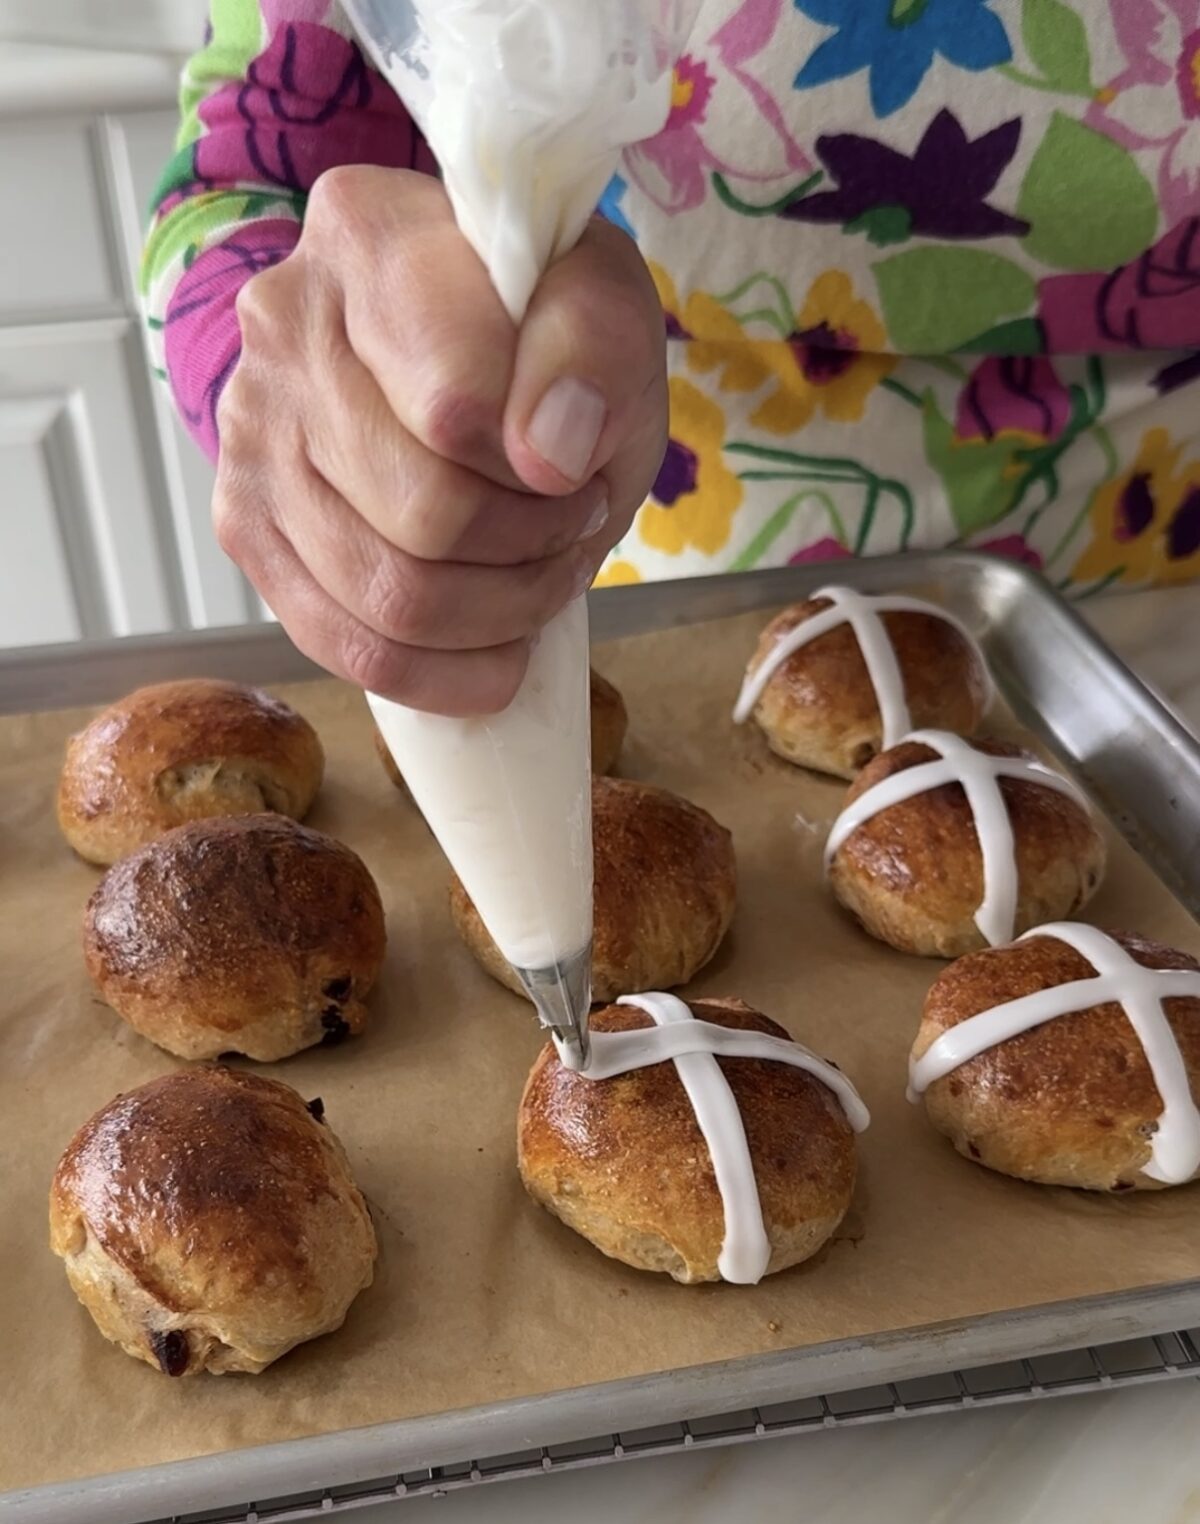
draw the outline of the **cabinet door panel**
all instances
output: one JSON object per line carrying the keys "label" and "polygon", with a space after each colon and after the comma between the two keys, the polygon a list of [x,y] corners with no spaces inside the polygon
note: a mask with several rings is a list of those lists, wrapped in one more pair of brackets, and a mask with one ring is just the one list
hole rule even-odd
{"label": "cabinet door panel", "polygon": [[114,313],[123,307],[122,283],[104,200],[104,189],[95,127],[82,120],[37,120],[0,124],[0,322],[29,322]]}
{"label": "cabinet door panel", "polygon": [[149,633],[185,624],[178,553],[165,495],[140,337],[132,320],[99,323],[0,331],[0,555],[4,563],[4,589],[23,579],[28,589],[0,612],[0,642],[24,645],[45,639]]}

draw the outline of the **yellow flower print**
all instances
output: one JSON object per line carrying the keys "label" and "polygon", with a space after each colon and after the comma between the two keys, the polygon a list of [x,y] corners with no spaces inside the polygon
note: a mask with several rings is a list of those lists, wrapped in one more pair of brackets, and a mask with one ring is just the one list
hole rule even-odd
{"label": "yellow flower print", "polygon": [[711,557],[729,541],[733,517],[743,498],[744,486],[725,464],[722,454],[726,425],[721,409],[686,379],[676,376],[670,380],[670,441],[654,487],[637,520],[640,536],[649,547],[674,556],[691,546]]}
{"label": "yellow flower print", "polygon": [[693,292],[682,306],[671,277],[662,267],[650,261],[649,268],[664,310],[668,338],[688,340],[688,363],[694,369],[705,372],[718,371],[720,388],[736,392],[751,392],[763,383],[763,366],[749,355],[754,346],[735,317],[709,294]]}
{"label": "yellow flower print", "polygon": [[835,423],[861,420],[869,393],[894,368],[895,358],[882,352],[886,342],[885,330],[868,303],[856,297],[852,282],[841,270],[827,270],[817,277],[795,319],[792,333],[783,341],[745,341],[745,364],[754,368],[755,386],[774,380],[775,388],[751,416],[751,423],[771,433],[785,436],[803,428],[818,410]]}
{"label": "yellow flower print", "polygon": [[594,580],[593,587],[598,588],[633,584],[641,582],[641,574],[631,562],[618,558],[606,562]]}
{"label": "yellow flower print", "polygon": [[1093,539],[1072,571],[1072,581],[1087,582],[1098,580],[1166,583],[1188,581],[1200,575],[1200,458],[1181,463],[1182,446],[1173,444],[1166,430],[1158,426],[1144,434],[1137,457],[1128,470],[1096,491],[1090,510]]}

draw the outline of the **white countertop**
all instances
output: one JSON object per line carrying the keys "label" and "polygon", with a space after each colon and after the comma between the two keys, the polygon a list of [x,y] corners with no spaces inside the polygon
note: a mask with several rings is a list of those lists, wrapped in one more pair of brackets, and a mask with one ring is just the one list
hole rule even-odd
{"label": "white countertop", "polygon": [[[369,1524],[609,1524],[884,1524],[1155,1524],[1200,1524],[1200,1381],[1183,1379],[1162,1384],[935,1417],[920,1417],[662,1458],[634,1460],[556,1476],[476,1487],[439,1498],[417,1498],[353,1514]],[[1089,606],[1088,613],[1110,644],[1200,735],[1200,590],[1196,587],[1113,598]]]}

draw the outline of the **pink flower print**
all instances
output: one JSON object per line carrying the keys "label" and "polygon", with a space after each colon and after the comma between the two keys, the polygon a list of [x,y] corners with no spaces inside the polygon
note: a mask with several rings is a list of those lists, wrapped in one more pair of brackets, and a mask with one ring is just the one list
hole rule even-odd
{"label": "pink flower print", "polygon": [[993,356],[980,362],[958,398],[954,433],[960,439],[994,439],[1003,434],[1015,434],[1038,441],[1058,439],[1068,425],[1071,409],[1070,396],[1049,359],[1042,356]]}
{"label": "pink flower print", "polygon": [[306,192],[324,171],[338,164],[367,163],[431,170],[433,161],[395,93],[369,68],[357,46],[327,27],[291,21],[276,30],[265,50],[251,63],[245,81],[230,84],[212,93],[199,109],[207,133],[195,143],[195,178],[217,185],[272,184]]}
{"label": "pink flower print", "polygon": [[[811,162],[788,128],[786,116],[770,84],[761,79],[753,66],[764,61],[789,0],[742,0],[731,15],[707,41],[699,41],[677,64],[673,84],[671,112],[661,134],[625,154],[629,176],[649,198],[672,215],[701,205],[707,196],[711,172],[718,172],[731,179],[759,184],[790,183],[811,169]],[[745,124],[747,112],[757,120],[752,129]]]}
{"label": "pink flower print", "polygon": [[218,452],[217,408],[222,391],[241,355],[241,333],[236,311],[236,296],[250,277],[281,262],[294,250],[300,231],[298,222],[282,219],[266,219],[245,225],[224,242],[203,251],[187,269],[173,293],[166,313],[165,357],[172,388],[186,426],[207,455],[214,460]]}
{"label": "pink flower print", "polygon": [[1195,212],[1200,192],[1200,0],[1111,0],[1115,30],[1127,64],[1099,93],[1086,118],[1091,125],[1133,151],[1157,151],[1159,193],[1168,224]]}
{"label": "pink flower print", "polygon": [[1175,227],[1139,257],[1109,273],[1070,274],[1047,277],[1039,283],[1039,313],[1048,350],[1058,353],[1088,353],[1133,348],[1173,351],[1200,347],[1200,217],[1194,216]]}
{"label": "pink flower print", "polygon": [[714,80],[703,60],[684,55],[675,68],[672,89],[671,110],[664,131],[676,131],[690,122],[704,122],[713,89]]}
{"label": "pink flower print", "polygon": [[826,536],[789,556],[788,564],[793,565],[824,562],[852,558],[852,553],[843,546],[840,541],[830,536]]}
{"label": "pink flower print", "polygon": [[1014,533],[990,539],[976,544],[972,548],[1019,562],[1038,570],[1043,569],[1044,561],[1042,555],[1020,534]]}
{"label": "pink flower print", "polygon": [[325,23],[332,8],[332,0],[260,0],[260,7],[268,38],[273,35],[280,26],[288,22],[302,22],[318,25]]}

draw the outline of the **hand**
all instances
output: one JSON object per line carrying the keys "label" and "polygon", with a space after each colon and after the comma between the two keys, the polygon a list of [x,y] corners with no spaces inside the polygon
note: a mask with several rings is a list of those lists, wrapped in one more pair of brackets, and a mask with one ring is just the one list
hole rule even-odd
{"label": "hand", "polygon": [[218,535],[303,652],[340,677],[413,707],[461,716],[504,709],[520,685],[534,633],[591,582],[607,551],[621,538],[652,483],[667,439],[663,316],[653,285],[633,244],[619,231],[596,220],[575,250],[549,270],[517,332],[475,254],[458,230],[443,188],[429,177],[373,167],[327,172],[314,186],[299,247],[283,263],[252,278],[237,300],[244,351],[220,403],[221,454],[213,510]]}

